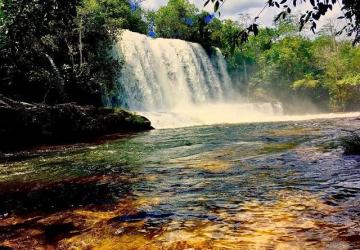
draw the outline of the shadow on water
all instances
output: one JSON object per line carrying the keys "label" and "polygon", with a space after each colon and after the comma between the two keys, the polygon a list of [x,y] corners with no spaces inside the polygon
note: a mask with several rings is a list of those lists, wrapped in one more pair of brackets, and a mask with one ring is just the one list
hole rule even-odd
{"label": "shadow on water", "polygon": [[[0,211],[2,221],[0,224],[0,242],[12,238],[16,239],[15,248],[30,245],[34,244],[55,246],[57,242],[64,238],[72,237],[80,232],[86,230],[74,222],[77,218],[73,216],[71,211],[84,207],[90,208],[103,209],[108,206],[113,207],[119,200],[127,195],[131,192],[132,184],[113,176],[100,175],[88,177],[77,178],[60,182],[50,183],[0,183],[0,198],[1,202]],[[121,181],[121,185],[113,185],[117,178]],[[33,236],[33,241],[26,238],[29,234]],[[55,217],[48,222],[43,219]],[[59,215],[66,214],[63,218]]]}
{"label": "shadow on water", "polygon": [[44,213],[51,213],[63,210],[85,206],[90,204],[97,205],[101,205],[114,203],[123,193],[128,193],[131,188],[130,184],[124,183],[116,187],[109,182],[101,183],[101,179],[105,176],[98,176],[94,178],[67,181],[63,182],[37,186],[36,183],[30,183],[25,186],[20,184],[14,183],[10,185],[6,185],[0,184],[0,199],[2,202],[0,209],[0,214],[18,214],[20,215],[37,212]]}

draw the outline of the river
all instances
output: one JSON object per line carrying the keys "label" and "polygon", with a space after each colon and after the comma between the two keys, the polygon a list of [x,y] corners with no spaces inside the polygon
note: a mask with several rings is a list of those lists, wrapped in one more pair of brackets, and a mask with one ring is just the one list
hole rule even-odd
{"label": "river", "polygon": [[47,151],[40,150],[23,159],[7,155],[0,164],[0,246],[18,249],[337,249],[360,249],[360,157],[343,155],[338,139],[347,133],[341,130],[360,128],[360,121],[352,118],[300,121],[202,126],[171,129],[164,129],[126,136],[100,144],[86,144]]}

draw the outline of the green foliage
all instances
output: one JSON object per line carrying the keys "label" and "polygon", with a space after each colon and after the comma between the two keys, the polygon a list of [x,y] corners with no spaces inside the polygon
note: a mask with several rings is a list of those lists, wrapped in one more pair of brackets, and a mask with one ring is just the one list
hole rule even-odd
{"label": "green foliage", "polygon": [[[250,37],[247,43],[234,47],[230,45],[232,40],[237,38],[229,36],[229,32],[222,32],[223,40],[220,47],[227,59],[230,71],[235,73],[231,74],[241,83],[243,93],[248,93],[248,97],[257,101],[271,101],[275,98],[285,103],[298,99],[304,99],[320,105],[321,109],[331,109],[335,111],[355,110],[360,107],[360,93],[358,73],[360,69],[360,48],[351,46],[350,42],[343,41],[339,42],[335,40],[333,32],[323,34],[315,39],[310,39],[296,32],[295,18],[290,18],[276,22],[276,27],[260,29],[258,35]],[[235,31],[234,25],[227,21],[223,23],[223,27],[230,24]],[[236,24],[238,29],[245,25]]]}
{"label": "green foliage", "polygon": [[[323,74],[319,75],[318,77],[323,83],[324,88],[328,90],[331,100],[331,105],[333,110],[338,110],[342,111],[354,109],[358,107],[360,102],[359,98],[360,90],[359,88],[360,84],[359,74],[360,70],[360,47],[353,47],[350,42],[344,41],[340,43],[336,42],[334,44],[330,37],[319,37],[320,42],[315,41],[314,48],[314,52],[317,58],[317,63],[323,70]],[[327,39],[327,43],[323,41]]]}
{"label": "green foliage", "polygon": [[303,79],[297,80],[292,84],[292,88],[295,90],[304,89],[314,89],[318,87],[319,85],[319,80],[315,80],[312,75],[305,75],[305,78]]}
{"label": "green foliage", "polygon": [[[113,84],[121,62],[116,61],[112,56],[110,52],[120,29],[129,29],[137,32],[146,33],[147,24],[142,19],[141,9],[131,13],[129,3],[125,0],[84,0],[78,7],[78,13],[75,19],[78,26],[77,36],[81,32],[83,32],[82,45],[83,60],[79,59],[79,61],[75,66],[75,72],[80,72],[77,79],[73,80],[79,85],[84,87],[90,80],[99,86],[97,91],[99,98],[103,92],[113,89]],[[75,99],[78,94],[77,91],[71,91],[70,93]],[[80,51],[80,46],[76,44]]]}
{"label": "green foliage", "polygon": [[0,0],[0,25],[4,24],[3,23],[4,15],[3,9],[4,5],[4,1],[2,0]]}
{"label": "green foliage", "polygon": [[169,0],[167,5],[160,8],[155,14],[155,24],[157,28],[157,32],[158,36],[166,38],[177,38],[186,40],[190,39],[192,32],[192,27],[186,24],[185,19],[194,19],[196,15],[197,10],[195,6],[191,4],[186,0]]}
{"label": "green foliage", "polygon": [[4,8],[4,0],[0,0],[0,46],[0,50],[4,45],[5,47],[6,40],[6,36],[4,32],[2,32],[1,31],[3,31],[3,27],[5,22],[5,16],[3,8]]}
{"label": "green foliage", "polygon": [[[1,28],[1,33],[5,34],[3,46],[1,47],[0,56],[4,61],[0,66],[0,84],[1,92],[12,95],[24,97],[25,101],[32,98],[39,102],[46,94],[48,89],[56,89],[56,94],[53,95],[53,99],[57,101],[63,98],[65,89],[66,82],[61,73],[61,66],[67,63],[62,54],[67,51],[66,45],[71,42],[71,33],[75,28],[75,24],[72,17],[76,15],[76,10],[77,0],[63,2],[52,0],[46,2],[38,0],[32,1],[28,0],[20,1],[12,1],[8,0],[4,2],[3,11],[5,18],[4,24]],[[38,94],[42,92],[42,97]]]}
{"label": "green foliage", "polygon": [[[308,40],[301,37],[296,36],[294,37],[287,37],[274,44],[270,49],[265,51],[260,57],[260,63],[263,69],[259,74],[263,74],[263,79],[268,79],[272,81],[268,83],[273,85],[273,87],[278,87],[282,88],[284,84],[287,84],[287,82],[292,82],[297,79],[301,77],[305,74],[310,72],[313,68],[311,64],[313,60],[311,52],[311,42]],[[271,67],[267,67],[270,63]]]}
{"label": "green foliage", "polygon": [[82,3],[78,9],[78,15],[86,20],[83,22],[87,25],[87,29],[91,32],[105,32],[110,34],[112,40],[116,36],[119,29],[128,29],[137,32],[142,33],[146,33],[147,29],[147,25],[142,19],[142,11],[140,8],[133,12],[131,10],[128,1],[122,0],[83,0]]}
{"label": "green foliage", "polygon": [[222,25],[220,20],[215,18],[208,24],[205,22],[205,18],[210,14],[203,11],[201,12],[192,4],[187,0],[169,0],[166,6],[161,7],[157,12],[148,12],[147,19],[150,21],[154,21],[156,32],[158,37],[180,39],[200,43],[207,49],[213,46],[219,46],[219,36]]}
{"label": "green foliage", "polygon": [[219,38],[223,54],[227,57],[229,57],[234,54],[235,50],[235,49],[239,47],[238,33],[242,30],[242,28],[239,23],[235,22],[231,20],[226,20],[222,23]]}
{"label": "green foliage", "polygon": [[75,0],[67,1],[51,0],[47,1],[39,0],[31,0],[15,1],[5,0],[2,10],[1,41],[0,56],[3,60],[0,66],[0,92],[21,100],[33,102],[59,103],[73,101],[84,104],[102,105],[102,91],[107,88],[111,88],[114,81],[119,63],[111,57],[110,52],[119,28],[127,28],[139,32],[145,32],[147,25],[142,19],[140,10],[131,13],[129,3],[125,0]]}

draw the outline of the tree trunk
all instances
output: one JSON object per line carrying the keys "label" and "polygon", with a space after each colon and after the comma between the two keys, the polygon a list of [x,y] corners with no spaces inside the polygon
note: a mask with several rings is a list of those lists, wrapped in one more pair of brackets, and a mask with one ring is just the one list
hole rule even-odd
{"label": "tree trunk", "polygon": [[248,74],[247,70],[247,66],[245,61],[243,58],[244,77],[244,79],[246,83],[246,93],[248,101],[249,99],[249,91],[250,93],[249,87]]}
{"label": "tree trunk", "polygon": [[[52,68],[55,73],[58,80],[59,84],[60,85],[56,86],[59,92],[60,97],[63,98],[64,96],[64,91],[65,81],[57,67],[54,61],[50,55],[46,53],[44,53],[45,56],[48,60]],[[52,86],[52,84],[50,83],[44,97],[43,103],[44,101],[44,104]]]}
{"label": "tree trunk", "polygon": [[83,27],[82,26],[82,21],[83,23],[82,17],[80,17],[79,32],[79,63],[80,67],[82,66],[83,62],[83,50],[82,35],[83,37],[82,31]]}

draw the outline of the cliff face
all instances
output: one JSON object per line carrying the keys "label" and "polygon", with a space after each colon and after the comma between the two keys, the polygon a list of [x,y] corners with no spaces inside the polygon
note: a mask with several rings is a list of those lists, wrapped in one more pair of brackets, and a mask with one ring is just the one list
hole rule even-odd
{"label": "cliff face", "polygon": [[76,142],[93,139],[100,136],[117,133],[126,132],[144,131],[152,129],[150,121],[146,118],[119,109],[99,108],[92,106],[80,106],[73,103],[61,104],[52,106],[35,104],[31,104],[15,101],[0,95],[0,150],[5,151],[17,149],[40,144],[51,144]]}

